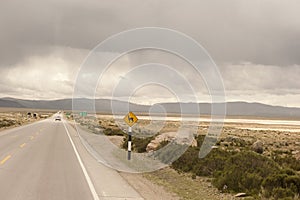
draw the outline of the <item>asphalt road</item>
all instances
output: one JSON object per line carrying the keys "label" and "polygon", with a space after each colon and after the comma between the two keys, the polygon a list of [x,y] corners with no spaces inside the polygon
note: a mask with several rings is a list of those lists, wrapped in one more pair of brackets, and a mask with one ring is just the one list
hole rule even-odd
{"label": "asphalt road", "polygon": [[70,125],[63,121],[54,121],[54,119],[49,119],[32,124],[0,132],[0,200],[76,200],[119,199],[142,199],[138,193],[115,171],[104,166],[97,162],[86,150],[81,143],[74,129]]}

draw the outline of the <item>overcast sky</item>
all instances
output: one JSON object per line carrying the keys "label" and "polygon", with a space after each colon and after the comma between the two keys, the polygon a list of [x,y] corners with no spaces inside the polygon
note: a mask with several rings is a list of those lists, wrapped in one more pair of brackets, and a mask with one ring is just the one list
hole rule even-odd
{"label": "overcast sky", "polygon": [[[74,82],[81,65],[88,54],[96,45],[110,36],[129,29],[141,27],[161,27],[173,29],[189,35],[202,45],[208,52],[219,68],[224,82],[227,101],[237,101],[260,102],[274,105],[291,106],[300,106],[300,1],[296,0],[283,1],[279,0],[194,0],[186,1],[164,0],[126,0],[122,1],[110,0],[47,0],[43,1],[33,0],[2,0],[0,4],[0,72],[2,76],[0,80],[0,97],[13,97],[29,99],[55,99],[72,97]],[[130,67],[150,61],[165,61],[173,58],[169,65],[173,65],[192,81],[199,85],[199,101],[209,101],[209,96],[202,81],[195,78],[189,69],[189,65],[171,55],[157,52],[144,51],[124,56],[114,63],[106,77],[105,84],[100,84],[96,93],[97,97],[109,98],[114,84],[120,81]],[[132,98],[137,102],[146,103],[153,103],[161,101],[174,101],[173,95],[165,88],[160,88],[156,85],[150,85],[137,91]],[[149,74],[141,74],[142,77]]]}

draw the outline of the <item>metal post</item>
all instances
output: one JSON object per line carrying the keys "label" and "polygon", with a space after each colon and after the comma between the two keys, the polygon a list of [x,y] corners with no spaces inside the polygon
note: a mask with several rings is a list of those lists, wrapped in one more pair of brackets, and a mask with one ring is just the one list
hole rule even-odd
{"label": "metal post", "polygon": [[132,129],[129,125],[128,132],[128,160],[131,160],[131,152],[132,138]]}

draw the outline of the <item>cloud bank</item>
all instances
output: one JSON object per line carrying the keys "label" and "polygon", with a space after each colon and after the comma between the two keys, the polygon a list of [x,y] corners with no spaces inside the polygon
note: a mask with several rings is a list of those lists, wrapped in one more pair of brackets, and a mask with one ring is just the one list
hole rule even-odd
{"label": "cloud bank", "polygon": [[[189,35],[205,47],[220,69],[224,82],[228,101],[255,101],[277,105],[292,106],[300,106],[299,99],[300,85],[298,79],[300,75],[300,1],[294,0],[285,2],[277,0],[255,0],[251,1],[237,0],[220,1],[216,0],[202,1],[192,0],[188,1],[160,0],[129,0],[124,3],[107,0],[97,1],[61,0],[45,1],[29,0],[20,2],[16,0],[6,0],[0,3],[0,25],[1,29],[0,42],[0,72],[2,76],[0,83],[0,97],[9,96],[21,98],[46,99],[52,99],[72,97],[73,86],[76,75],[89,51],[93,49],[97,44],[113,34],[136,27],[155,26],[174,29]],[[113,86],[131,67],[154,60],[171,65],[178,69],[191,81],[199,85],[199,101],[209,101],[209,96],[206,90],[206,86],[201,77],[194,77],[189,65],[173,57],[156,52],[143,51],[132,55],[126,55],[113,65],[106,78],[106,84],[99,85],[98,97],[109,97]],[[174,97],[163,89],[156,89],[153,85],[136,92],[135,100],[145,103],[152,103],[156,101],[173,101]]]}

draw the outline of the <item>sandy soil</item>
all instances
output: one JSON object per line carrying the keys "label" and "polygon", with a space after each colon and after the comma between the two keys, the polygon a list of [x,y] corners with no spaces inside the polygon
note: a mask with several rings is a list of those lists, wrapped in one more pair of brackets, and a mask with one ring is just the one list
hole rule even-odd
{"label": "sandy soil", "polygon": [[141,174],[137,174],[123,173],[122,171],[121,175],[135,190],[139,192],[141,196],[147,200],[176,200],[180,199],[176,194],[166,190],[162,185],[158,185],[158,184],[151,180],[146,178],[145,175]]}
{"label": "sandy soil", "polygon": [[108,136],[108,137],[112,143],[118,147],[120,147],[123,143],[123,138],[125,137],[121,136]]}

